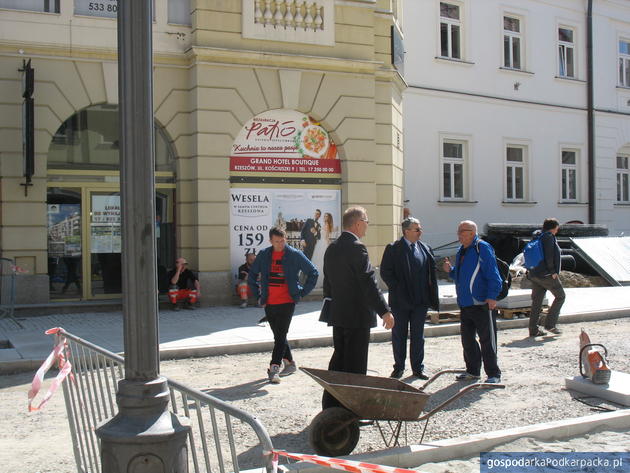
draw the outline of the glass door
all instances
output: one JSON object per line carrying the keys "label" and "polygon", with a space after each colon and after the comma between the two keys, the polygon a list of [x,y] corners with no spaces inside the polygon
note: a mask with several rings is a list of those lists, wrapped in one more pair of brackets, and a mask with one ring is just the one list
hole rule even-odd
{"label": "glass door", "polygon": [[119,297],[122,290],[121,257],[121,218],[120,193],[116,191],[89,191],[89,264],[89,298]]}
{"label": "glass door", "polygon": [[47,220],[49,295],[51,300],[70,299],[77,299],[83,297],[82,280],[82,219],[81,188],[49,187],[47,198]]}

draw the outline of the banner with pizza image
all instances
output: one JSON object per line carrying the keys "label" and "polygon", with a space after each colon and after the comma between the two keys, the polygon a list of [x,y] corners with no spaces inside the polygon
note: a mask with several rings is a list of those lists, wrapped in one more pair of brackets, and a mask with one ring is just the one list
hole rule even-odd
{"label": "banner with pizza image", "polygon": [[325,129],[307,115],[294,110],[280,109],[265,112],[249,120],[241,130],[233,145],[230,162],[230,172],[235,173],[257,174],[264,173],[297,174],[318,174],[336,178],[342,172],[336,146]]}

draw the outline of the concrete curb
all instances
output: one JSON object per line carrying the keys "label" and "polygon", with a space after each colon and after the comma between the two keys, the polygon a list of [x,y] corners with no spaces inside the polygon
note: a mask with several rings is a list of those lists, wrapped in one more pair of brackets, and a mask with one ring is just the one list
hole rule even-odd
{"label": "concrete curb", "polygon": [[[483,451],[489,451],[499,445],[504,444],[523,437],[532,437],[539,440],[551,441],[580,436],[598,430],[615,430],[624,431],[630,429],[630,410],[619,410],[618,411],[515,428],[438,441],[424,445],[414,445],[343,457],[352,460],[405,468],[414,468],[430,462],[437,462],[467,458],[477,455]],[[286,465],[287,471],[314,473],[326,472],[331,469],[304,462]]]}
{"label": "concrete curb", "polygon": [[[160,348],[160,360],[166,360],[223,355],[234,355],[244,353],[255,353],[271,351],[273,347],[273,340],[270,340],[228,344],[189,346],[174,348]],[[573,323],[630,317],[630,307],[612,310],[596,311],[560,315],[559,324]],[[43,363],[45,359],[37,360],[18,359],[14,360],[0,361],[0,374],[7,374],[35,370]],[[460,324],[455,322],[434,325],[430,324],[425,325],[425,337],[451,336],[460,334]],[[332,335],[324,336],[289,338],[291,345],[297,348],[309,348],[333,345]],[[529,319],[497,319],[498,330],[504,329],[527,328]],[[378,328],[371,333],[370,342],[386,342],[391,340],[391,331]]]}

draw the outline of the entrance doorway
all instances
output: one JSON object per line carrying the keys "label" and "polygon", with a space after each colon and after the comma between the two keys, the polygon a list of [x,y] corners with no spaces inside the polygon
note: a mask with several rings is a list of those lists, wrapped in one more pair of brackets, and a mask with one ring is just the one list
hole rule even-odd
{"label": "entrance doorway", "polygon": [[[48,267],[50,300],[102,299],[119,297],[122,289],[121,264],[121,224],[118,123],[118,106],[102,104],[89,107],[74,114],[61,125],[53,137],[47,155],[48,180],[47,209],[48,241]],[[168,138],[163,129],[156,123],[155,130],[156,242],[157,248],[158,285],[161,292],[167,292],[166,271],[175,259],[175,168],[174,154]]]}

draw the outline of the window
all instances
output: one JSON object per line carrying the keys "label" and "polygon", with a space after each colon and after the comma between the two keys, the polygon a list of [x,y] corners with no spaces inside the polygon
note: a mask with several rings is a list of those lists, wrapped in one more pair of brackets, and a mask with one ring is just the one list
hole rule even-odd
{"label": "window", "polygon": [[574,38],[574,33],[571,29],[560,27],[558,30],[558,43],[559,65],[559,76],[564,77],[575,78]]}
{"label": "window", "polygon": [[503,25],[504,35],[503,39],[504,49],[504,68],[521,69],[521,44],[522,40],[521,33],[521,21],[517,18],[508,16],[504,16],[503,19],[504,27]]}
{"label": "window", "polygon": [[577,150],[562,150],[561,157],[561,199],[564,201],[577,201]]}
{"label": "window", "polygon": [[617,156],[617,173],[616,177],[617,185],[617,202],[624,203],[630,203],[629,184],[629,175],[630,177],[629,162],[630,158],[627,156]]}
{"label": "window", "polygon": [[619,40],[619,56],[618,60],[619,64],[619,86],[630,87],[630,41],[624,40]]}
{"label": "window", "polygon": [[191,25],[191,17],[190,0],[168,0],[168,23],[171,24],[187,25]]}
{"label": "window", "polygon": [[464,175],[467,147],[466,141],[444,140],[442,144],[442,199],[448,200],[464,199],[465,195]]}
{"label": "window", "polygon": [[508,145],[506,149],[506,200],[513,201],[524,200],[526,196],[525,193],[526,166],[526,154],[527,148],[524,146]]}
{"label": "window", "polygon": [[461,25],[460,6],[453,4],[440,1],[440,56],[457,59],[462,59],[461,48]]}
{"label": "window", "polygon": [[22,10],[40,12],[60,13],[59,4],[59,0],[0,0],[0,8],[18,10]]}

